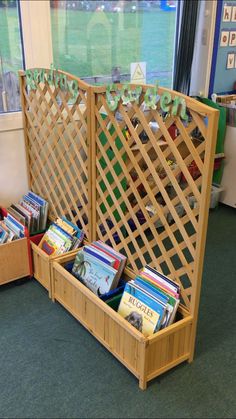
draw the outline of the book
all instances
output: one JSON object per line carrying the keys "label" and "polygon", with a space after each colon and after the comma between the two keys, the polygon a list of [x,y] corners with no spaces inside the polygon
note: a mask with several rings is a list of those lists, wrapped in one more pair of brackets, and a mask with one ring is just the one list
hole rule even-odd
{"label": "book", "polygon": [[68,251],[71,249],[73,242],[73,237],[66,232],[62,229],[56,224],[52,223],[49,228],[44,235],[40,243],[40,245],[43,251],[49,255],[59,255]]}
{"label": "book", "polygon": [[78,248],[82,243],[84,235],[84,232],[77,227],[77,226],[70,222],[63,216],[63,219],[59,218],[49,226],[48,230],[45,233],[40,243],[40,247],[41,247],[43,251],[49,255],[59,255],[71,250]]}
{"label": "book", "polygon": [[112,266],[116,269],[114,266],[115,260],[114,258],[109,257],[109,255],[108,255],[96,248],[91,245],[85,245],[83,248],[84,251],[97,258],[103,262],[109,265],[110,266]]}
{"label": "book", "polygon": [[8,234],[6,230],[0,225],[0,244],[2,244],[6,242],[8,237]]}
{"label": "book", "polygon": [[20,204],[19,204],[15,203],[17,204],[12,204],[11,207],[21,215],[25,218],[25,225],[30,233],[31,229],[31,224],[32,212],[29,211]]}
{"label": "book", "polygon": [[104,255],[106,255],[112,259],[114,264],[113,267],[118,270],[121,264],[121,260],[116,256],[109,251],[108,251],[101,246],[97,245],[96,242],[92,242],[91,245],[92,248],[96,249],[100,253]]}
{"label": "book", "polygon": [[135,284],[130,281],[126,284],[118,309],[118,313],[129,322],[129,323],[146,336],[149,336],[156,332],[160,328],[162,320],[165,314],[165,307],[149,295],[135,286]]}
{"label": "book", "polygon": [[28,196],[31,200],[39,205],[40,218],[39,221],[39,228],[40,230],[44,230],[46,228],[48,212],[48,207],[49,205],[47,201],[40,196],[31,191],[28,191]]}
{"label": "book", "polygon": [[145,277],[148,278],[162,287],[169,292],[170,292],[177,298],[179,298],[180,292],[180,285],[178,284],[174,281],[147,265],[141,270],[140,274]]}
{"label": "book", "polygon": [[127,257],[122,254],[114,249],[110,246],[100,240],[93,242],[93,245],[96,246],[105,252],[106,252],[119,261],[119,265],[118,267],[115,263],[114,267],[117,267],[118,271],[118,278],[120,278],[122,274],[125,267],[127,261]]}
{"label": "book", "polygon": [[80,250],[76,255],[72,270],[73,275],[78,279],[85,285],[93,292],[98,296],[106,293],[117,286],[117,270],[97,258],[82,250]]}
{"label": "book", "polygon": [[22,238],[25,237],[25,228],[23,224],[22,224],[17,220],[9,213],[8,212],[6,217],[4,217],[4,222],[7,227],[15,233],[18,238]]}
{"label": "book", "polygon": [[146,291],[151,293],[156,297],[163,300],[163,298],[165,299],[166,309],[166,314],[161,324],[160,330],[161,329],[173,323],[179,303],[179,299],[176,298],[166,292],[148,279],[145,278],[141,276],[140,278],[139,276],[135,278],[134,282],[142,287]]}

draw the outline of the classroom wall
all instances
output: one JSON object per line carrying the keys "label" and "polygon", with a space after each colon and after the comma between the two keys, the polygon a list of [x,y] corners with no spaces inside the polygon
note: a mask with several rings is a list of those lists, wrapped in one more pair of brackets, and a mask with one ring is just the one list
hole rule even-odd
{"label": "classroom wall", "polygon": [[196,31],[196,35],[192,68],[193,69],[192,74],[190,88],[190,96],[200,96],[207,97],[208,93],[210,80],[211,62],[211,52],[213,48],[215,29],[216,7],[217,5],[215,1],[209,0],[204,1],[202,0],[199,5],[199,15],[197,23]]}
{"label": "classroom wall", "polygon": [[213,51],[211,75],[210,89],[209,94],[215,93],[219,94],[221,93],[234,92],[234,84],[236,81],[236,1],[221,1],[217,2],[217,9],[215,29],[214,49]]}
{"label": "classroom wall", "polygon": [[0,126],[0,205],[5,207],[14,202],[18,201],[28,189],[28,182],[26,166],[26,160],[23,131],[22,126],[22,119],[20,113],[14,113],[16,114],[1,115]]}

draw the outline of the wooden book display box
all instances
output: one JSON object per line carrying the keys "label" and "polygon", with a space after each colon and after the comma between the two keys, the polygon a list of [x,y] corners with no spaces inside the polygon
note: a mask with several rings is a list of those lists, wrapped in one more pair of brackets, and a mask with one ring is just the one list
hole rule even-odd
{"label": "wooden book display box", "polygon": [[[25,237],[11,242],[0,245],[0,285],[2,285],[13,281],[19,279],[32,275],[32,263],[30,251],[29,235],[27,229],[25,229]],[[7,216],[7,210],[3,208],[0,208],[0,211],[3,216]]]}
{"label": "wooden book display box", "polygon": [[[100,239],[128,257],[125,280],[133,278],[144,265],[149,264],[181,284],[181,304],[174,324],[147,338],[135,329],[114,310],[96,296],[65,269],[66,263],[74,260],[74,255],[66,254],[51,262],[51,288],[52,298],[60,303],[82,324],[138,378],[140,388],[145,389],[148,381],[183,361],[193,359],[207,225],[215,146],[218,123],[218,111],[177,92],[152,86],[131,86],[123,88],[119,84],[111,91],[103,87],[90,86],[79,79],[61,71],[43,70],[29,70],[27,74],[20,72],[22,104],[30,183],[32,190],[49,201],[51,219],[64,215],[84,229],[88,242]],[[35,267],[45,259],[38,248],[36,252],[39,262],[35,262]],[[46,270],[42,269],[40,276],[45,276]]]}

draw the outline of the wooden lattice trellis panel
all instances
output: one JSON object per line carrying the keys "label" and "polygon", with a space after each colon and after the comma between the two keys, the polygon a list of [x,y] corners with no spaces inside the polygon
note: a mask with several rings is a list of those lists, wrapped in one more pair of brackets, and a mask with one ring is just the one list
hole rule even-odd
{"label": "wooden lattice trellis panel", "polygon": [[79,79],[61,71],[57,73],[65,75],[70,82],[74,80],[78,83],[78,94],[73,101],[71,95],[67,90],[56,87],[46,82],[38,83],[36,89],[29,89],[26,84],[25,72],[20,72],[21,91],[24,122],[24,129],[28,162],[29,185],[32,190],[45,198],[49,203],[49,217],[53,220],[58,216],[66,215],[72,221],[76,223],[84,230],[87,237],[89,237],[89,190],[88,173],[89,169],[88,156],[88,143],[90,124],[89,119],[90,104],[90,87]]}
{"label": "wooden lattice trellis panel", "polygon": [[[115,247],[127,256],[130,268],[137,272],[144,264],[149,264],[182,284],[182,299],[187,309],[193,312],[199,298],[209,201],[218,112],[192,99],[183,96],[187,104],[188,124],[179,117],[163,114],[158,101],[157,110],[144,110],[144,92],[137,103],[133,102],[127,107],[120,102],[116,111],[111,111],[107,106],[105,88],[94,88],[94,130],[93,169],[96,180],[96,191],[93,196],[93,225],[97,227],[94,235]],[[178,93],[170,91],[172,100]],[[173,139],[171,133],[174,128],[177,133]],[[144,132],[148,142],[142,142]],[[134,126],[134,118],[138,119],[138,124]],[[159,89],[158,94],[162,94],[164,89]],[[124,134],[128,128],[129,136]]]}

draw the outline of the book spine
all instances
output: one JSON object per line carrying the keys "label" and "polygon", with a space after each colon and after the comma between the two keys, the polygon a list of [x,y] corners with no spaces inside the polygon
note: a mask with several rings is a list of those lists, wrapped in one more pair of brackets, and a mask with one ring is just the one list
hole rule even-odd
{"label": "book spine", "polygon": [[84,252],[88,253],[89,254],[97,259],[110,266],[111,266],[111,263],[105,258],[104,258],[100,255],[99,255],[95,252],[94,252],[89,248],[85,246],[83,248]]}

